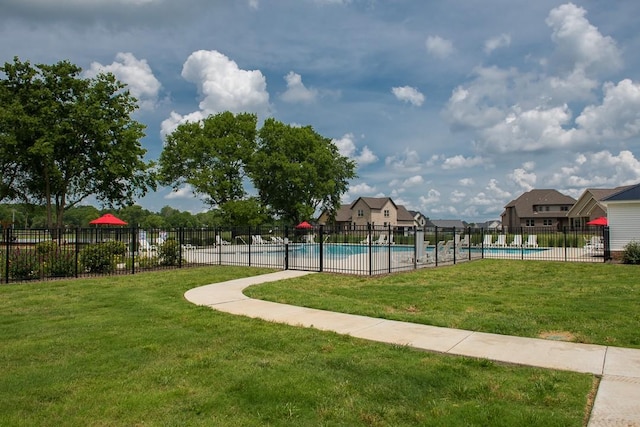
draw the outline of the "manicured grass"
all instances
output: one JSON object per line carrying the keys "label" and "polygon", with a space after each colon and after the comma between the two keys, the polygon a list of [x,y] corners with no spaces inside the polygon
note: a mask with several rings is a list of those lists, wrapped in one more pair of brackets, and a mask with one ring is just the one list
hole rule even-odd
{"label": "manicured grass", "polygon": [[[380,344],[311,329],[297,328],[226,314],[188,303],[183,297],[184,291],[199,285],[266,272],[262,269],[211,267],[113,277],[8,285],[0,286],[0,426],[174,425],[259,426],[388,426],[516,425],[539,426],[581,426],[588,409],[588,396],[595,380],[590,375],[502,365],[486,361],[421,352],[404,347]],[[313,280],[325,277],[327,286],[335,276],[316,275]]]}
{"label": "manicured grass", "polygon": [[616,346],[640,348],[640,335],[637,328],[640,323],[640,270],[638,266],[626,265],[522,261],[508,260],[483,260],[458,265],[379,277],[366,277],[327,275],[312,275],[291,281],[260,285],[246,290],[246,294],[253,297],[342,312],[462,329],[528,337],[550,336],[556,339]]}

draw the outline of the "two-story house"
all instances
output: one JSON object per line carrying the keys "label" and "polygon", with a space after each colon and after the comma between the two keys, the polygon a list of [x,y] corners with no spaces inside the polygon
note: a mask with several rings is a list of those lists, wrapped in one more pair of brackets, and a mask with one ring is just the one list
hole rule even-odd
{"label": "two-story house", "polygon": [[[396,205],[391,198],[387,197],[380,198],[368,197],[360,197],[350,204],[341,206],[336,215],[334,222],[336,226],[341,226],[345,228],[349,228],[370,225],[375,226],[410,227],[416,226],[416,221],[409,211],[402,205]],[[330,218],[326,212],[323,212],[318,219],[318,224],[326,224],[330,222]]]}
{"label": "two-story house", "polygon": [[535,189],[521,195],[521,196],[507,204],[504,211],[501,216],[503,228],[507,231],[518,229],[522,227],[541,227],[559,229],[569,225],[567,214],[577,200],[552,189]]}

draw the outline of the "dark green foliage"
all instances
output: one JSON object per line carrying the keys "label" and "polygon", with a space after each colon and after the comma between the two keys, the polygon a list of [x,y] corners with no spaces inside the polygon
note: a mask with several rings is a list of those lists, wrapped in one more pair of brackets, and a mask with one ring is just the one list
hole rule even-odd
{"label": "dark green foliage", "polygon": [[52,252],[48,253],[44,259],[43,266],[44,273],[46,277],[73,277],[76,273],[76,269],[75,262],[76,264],[75,253],[71,250],[67,250],[63,248],[57,248]]}
{"label": "dark green foliage", "polygon": [[18,248],[10,252],[9,257],[9,269],[8,267],[9,278],[15,280],[29,280],[38,279],[40,276],[40,263],[37,254],[35,250]]}
{"label": "dark green foliage", "polygon": [[91,273],[109,273],[114,272],[118,259],[126,253],[126,245],[122,242],[111,241],[109,242],[92,244],[83,249],[80,253],[80,262],[86,272]]}
{"label": "dark green foliage", "polygon": [[623,263],[628,264],[640,264],[640,242],[636,241],[632,241],[625,245],[623,253]]}
{"label": "dark green foliage", "polygon": [[159,263],[163,266],[175,266],[179,265],[180,261],[180,244],[176,240],[170,239],[159,246],[158,251]]}

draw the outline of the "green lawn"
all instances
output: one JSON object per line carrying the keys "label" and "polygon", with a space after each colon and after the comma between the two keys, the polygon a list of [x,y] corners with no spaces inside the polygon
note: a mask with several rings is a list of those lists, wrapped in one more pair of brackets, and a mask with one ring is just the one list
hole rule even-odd
{"label": "green lawn", "polygon": [[[421,352],[404,347],[374,343],[326,332],[280,325],[222,313],[190,304],[183,297],[184,291],[199,285],[268,272],[264,269],[229,267],[209,267],[100,278],[0,285],[0,426],[130,426],[134,425],[167,426],[209,425],[222,426],[450,426],[454,425],[531,426],[581,426],[588,411],[588,400],[597,379],[589,375],[503,365],[487,361]],[[436,275],[452,279],[472,265],[467,265],[396,276],[395,289]],[[389,278],[364,279],[340,276],[340,283],[360,283],[360,299],[376,301]],[[336,275],[316,275],[287,282],[296,287],[312,284],[335,287]],[[510,264],[499,265],[507,272]],[[407,305],[401,311],[412,311]]]}
{"label": "green lawn", "polygon": [[640,323],[640,267],[629,265],[520,261],[512,260],[484,260],[433,269],[427,269],[381,277],[366,277],[334,275],[312,275],[291,281],[266,284],[247,289],[245,293],[251,297],[336,311],[446,327],[528,337],[554,336],[577,342],[640,348],[640,335],[637,328]]}

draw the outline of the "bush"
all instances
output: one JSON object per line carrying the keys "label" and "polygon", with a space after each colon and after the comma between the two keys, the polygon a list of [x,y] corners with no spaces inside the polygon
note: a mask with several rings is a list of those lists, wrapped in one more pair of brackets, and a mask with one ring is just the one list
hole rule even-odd
{"label": "bush", "polygon": [[52,240],[48,240],[50,241],[44,241],[37,244],[36,245],[36,252],[40,255],[45,256],[50,254],[56,252],[58,248],[58,244],[54,241]]}
{"label": "bush", "polygon": [[180,247],[179,243],[175,240],[166,240],[158,249],[158,253],[159,261],[160,265],[165,266],[174,266],[179,265],[180,261]]}
{"label": "bush", "polygon": [[9,253],[9,264],[8,271],[10,279],[19,280],[32,280],[40,278],[40,263],[37,254],[35,250],[26,250],[18,248]]}
{"label": "bush", "polygon": [[623,249],[623,255],[622,259],[623,263],[628,264],[640,264],[640,242],[632,241],[627,244]]}
{"label": "bush", "polygon": [[92,244],[83,249],[80,253],[80,261],[85,271],[89,273],[110,273],[115,270],[118,259],[126,253],[126,246],[124,242],[111,241],[103,243]]}
{"label": "bush", "polygon": [[48,254],[44,261],[44,275],[51,277],[73,277],[76,273],[76,263],[74,251],[68,251],[58,248],[52,253]]}

